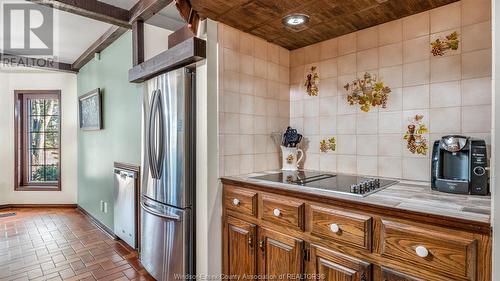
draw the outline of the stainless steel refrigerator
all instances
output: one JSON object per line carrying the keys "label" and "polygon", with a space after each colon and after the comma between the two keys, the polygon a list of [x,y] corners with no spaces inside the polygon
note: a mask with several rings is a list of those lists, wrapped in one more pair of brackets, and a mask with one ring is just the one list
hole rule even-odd
{"label": "stainless steel refrigerator", "polygon": [[148,272],[158,281],[183,280],[185,274],[194,274],[194,208],[195,164],[195,74],[193,69],[183,68],[155,77],[147,82],[143,100],[142,157],[141,214],[141,237],[140,258],[141,262]]}

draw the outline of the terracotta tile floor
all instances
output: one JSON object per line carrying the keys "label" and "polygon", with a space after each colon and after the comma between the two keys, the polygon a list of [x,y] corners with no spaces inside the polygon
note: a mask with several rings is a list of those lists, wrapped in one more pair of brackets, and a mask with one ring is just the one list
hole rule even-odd
{"label": "terracotta tile floor", "polygon": [[136,252],[109,237],[84,215],[75,209],[20,208],[18,209],[0,210],[0,214],[10,212],[16,212],[17,216],[0,218],[0,280],[4,281],[17,280],[139,280],[153,280],[142,267],[138,261]]}

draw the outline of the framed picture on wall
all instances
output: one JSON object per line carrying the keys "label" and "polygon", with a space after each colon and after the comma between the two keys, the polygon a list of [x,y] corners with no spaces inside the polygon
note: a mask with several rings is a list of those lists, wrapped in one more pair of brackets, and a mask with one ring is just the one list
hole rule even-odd
{"label": "framed picture on wall", "polygon": [[99,87],[79,97],[79,118],[80,128],[83,130],[102,130],[102,107],[101,109],[102,101],[102,97],[101,92]]}

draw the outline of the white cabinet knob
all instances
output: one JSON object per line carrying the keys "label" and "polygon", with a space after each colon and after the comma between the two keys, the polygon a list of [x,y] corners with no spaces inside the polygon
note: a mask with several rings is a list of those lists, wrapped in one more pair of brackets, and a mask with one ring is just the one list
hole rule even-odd
{"label": "white cabinet knob", "polygon": [[415,250],[416,254],[420,257],[424,258],[428,256],[429,253],[426,247],[422,246],[417,246]]}
{"label": "white cabinet knob", "polygon": [[232,203],[234,206],[238,206],[240,203],[240,201],[236,198],[235,197],[232,201]]}
{"label": "white cabinet knob", "polygon": [[273,212],[274,216],[279,217],[281,213],[279,209],[278,210],[277,208],[273,210]]}
{"label": "white cabinet knob", "polygon": [[340,229],[338,225],[334,223],[330,224],[330,230],[334,233],[338,233]]}

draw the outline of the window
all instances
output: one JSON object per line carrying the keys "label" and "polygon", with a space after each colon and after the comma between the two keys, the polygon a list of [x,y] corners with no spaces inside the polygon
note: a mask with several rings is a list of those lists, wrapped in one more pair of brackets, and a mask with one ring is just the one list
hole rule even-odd
{"label": "window", "polygon": [[16,148],[15,163],[16,167],[15,180],[15,190],[60,190],[60,123],[61,119],[60,100],[60,91],[56,90],[46,90],[42,91],[15,91],[16,100],[15,123],[15,140]]}

